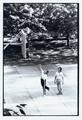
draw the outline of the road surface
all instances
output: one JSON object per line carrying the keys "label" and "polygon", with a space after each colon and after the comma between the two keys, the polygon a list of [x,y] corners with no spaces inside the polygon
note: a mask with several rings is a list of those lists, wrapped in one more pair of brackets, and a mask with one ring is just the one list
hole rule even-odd
{"label": "road surface", "polygon": [[47,82],[47,84],[50,88],[50,91],[47,91],[47,92],[46,96],[43,96],[42,93],[42,88],[40,84],[40,76],[41,74],[39,69],[39,65],[28,65],[30,66],[22,65],[23,66],[15,65],[7,66],[6,64],[4,67],[4,96],[5,102],[4,107],[7,108],[11,108],[15,109],[15,106],[21,104],[27,104],[24,109],[26,113],[26,115],[77,115],[78,108],[77,107],[77,86],[78,82],[77,77],[77,64],[62,64],[63,72],[65,77],[63,89],[63,95],[58,96],[57,93],[58,92],[57,89],[56,85],[54,85],[54,77],[55,73],[57,70],[58,64],[51,64],[47,65],[42,65],[42,66],[44,70],[47,69],[50,71],[49,74]]}

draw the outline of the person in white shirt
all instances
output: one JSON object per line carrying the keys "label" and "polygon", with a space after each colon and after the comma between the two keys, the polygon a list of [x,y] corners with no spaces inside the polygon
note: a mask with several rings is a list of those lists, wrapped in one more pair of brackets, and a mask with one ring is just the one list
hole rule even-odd
{"label": "person in white shirt", "polygon": [[49,92],[49,88],[46,84],[46,79],[47,81],[49,71],[48,70],[44,72],[40,64],[41,76],[41,84],[43,91],[43,95],[46,95],[46,88]]}
{"label": "person in white shirt", "polygon": [[58,94],[56,95],[62,95],[62,89],[64,82],[64,76],[62,72],[62,67],[58,67],[58,71],[56,72],[55,77],[54,83],[57,84]]}

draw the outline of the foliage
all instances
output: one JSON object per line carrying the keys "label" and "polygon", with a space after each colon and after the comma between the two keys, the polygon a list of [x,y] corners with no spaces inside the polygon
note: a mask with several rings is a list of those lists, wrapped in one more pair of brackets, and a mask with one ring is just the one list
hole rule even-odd
{"label": "foliage", "polygon": [[4,32],[4,35],[9,36],[7,35],[11,35],[11,36],[18,33],[20,29],[22,29],[28,27],[32,30],[31,31],[38,35],[39,32],[49,34],[50,32],[51,36],[53,32],[53,37],[64,36],[70,35],[70,36],[74,34],[76,37],[77,35],[77,22],[78,4],[74,4],[70,3],[61,4],[41,3],[27,3],[29,4],[23,3],[25,4],[21,3],[4,3],[4,24],[3,28]]}
{"label": "foliage", "polygon": [[17,105],[13,108],[4,108],[4,112],[3,115],[6,116],[15,116],[26,115],[25,111],[24,110],[24,106],[25,108],[26,104],[19,104],[21,105]]}

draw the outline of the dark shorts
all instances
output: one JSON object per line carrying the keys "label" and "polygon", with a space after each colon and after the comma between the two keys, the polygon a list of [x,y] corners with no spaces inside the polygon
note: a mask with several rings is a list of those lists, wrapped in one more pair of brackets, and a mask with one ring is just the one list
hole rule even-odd
{"label": "dark shorts", "polygon": [[41,84],[43,88],[44,86],[44,85],[46,81],[47,80],[43,80],[41,77]]}

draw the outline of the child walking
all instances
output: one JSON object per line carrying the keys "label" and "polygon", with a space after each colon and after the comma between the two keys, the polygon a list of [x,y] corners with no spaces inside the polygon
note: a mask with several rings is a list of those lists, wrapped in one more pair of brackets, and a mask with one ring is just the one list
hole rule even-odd
{"label": "child walking", "polygon": [[46,82],[48,75],[49,71],[46,71],[44,72],[40,64],[41,76],[41,84],[43,91],[43,95],[46,95],[46,88],[49,92],[49,88],[46,84]]}
{"label": "child walking", "polygon": [[58,71],[56,72],[55,77],[54,83],[57,84],[58,94],[56,95],[62,95],[63,93],[62,94],[62,89],[64,82],[64,76],[62,72],[62,67],[58,67]]}

